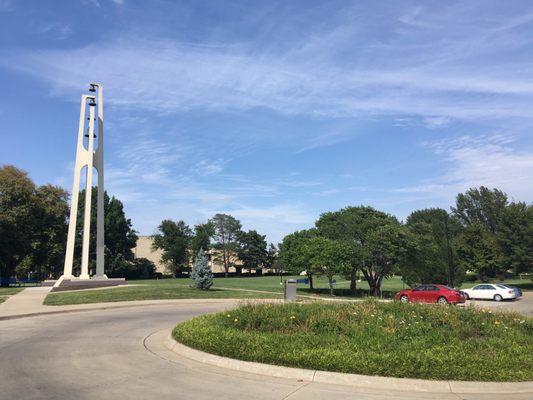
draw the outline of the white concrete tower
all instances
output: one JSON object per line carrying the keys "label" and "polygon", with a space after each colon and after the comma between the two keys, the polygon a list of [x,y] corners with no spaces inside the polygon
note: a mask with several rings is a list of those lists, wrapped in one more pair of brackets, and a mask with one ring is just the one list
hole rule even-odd
{"label": "white concrete tower", "polygon": [[[93,172],[93,167],[98,171],[97,214],[96,273],[92,278],[99,279],[107,279],[104,270],[104,190],[103,145],[103,89],[101,84],[92,83],[89,90],[96,95],[82,95],[75,165],[67,243],[63,276],[58,280],[54,286],[59,286],[64,279],[74,280],[73,271],[74,244],[76,236],[76,226],[80,185],[80,178],[83,168],[86,168],[85,207],[84,206],[82,246],[81,273],[78,279],[85,280],[89,279],[89,255]],[[88,138],[86,147],[84,142],[85,120],[89,121],[86,136]],[[95,121],[97,121],[98,135],[95,135]],[[95,137],[98,139],[96,150],[94,141]],[[86,119],[87,107],[90,116]],[[95,107],[97,107],[97,118],[95,118]]]}

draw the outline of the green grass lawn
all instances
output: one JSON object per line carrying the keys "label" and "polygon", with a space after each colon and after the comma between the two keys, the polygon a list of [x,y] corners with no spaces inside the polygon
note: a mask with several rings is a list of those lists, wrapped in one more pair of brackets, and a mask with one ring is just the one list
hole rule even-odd
{"label": "green grass lawn", "polygon": [[194,289],[189,286],[189,280],[179,279],[170,279],[166,280],[155,280],[147,282],[143,284],[139,281],[135,281],[133,286],[99,290],[88,290],[52,293],[48,294],[44,302],[45,305],[62,305],[92,303],[125,301],[142,300],[172,299],[203,298],[281,298],[281,294],[275,293],[261,293],[236,290],[226,290],[214,288],[207,291],[203,291]]}
{"label": "green grass lawn", "polygon": [[273,305],[247,305],[232,311],[198,317],[180,324],[174,328],[173,335],[176,340],[194,348],[232,358],[295,367],[360,374],[429,379],[497,381],[533,381],[533,319],[513,314],[488,313],[471,308],[464,309],[455,307],[366,301],[358,303],[316,303]]}
{"label": "green grass lawn", "polygon": [[23,288],[15,287],[0,287],[0,303],[4,302],[9,296],[16,294],[23,290]]}
{"label": "green grass lawn", "polygon": [[[128,282],[133,286],[118,288],[93,291],[84,291],[61,293],[50,293],[45,300],[46,305],[58,305],[139,300],[193,298],[271,298],[281,297],[283,290],[279,276],[250,277],[244,276],[241,277],[215,278],[212,290],[204,292],[189,288],[191,282],[189,278],[150,280],[136,280]],[[315,290],[311,292],[306,284],[297,284],[297,295],[309,297],[329,297],[329,292],[327,279],[323,277],[315,277],[314,282]],[[382,289],[383,297],[392,298],[397,291],[407,287],[401,280],[400,276],[394,276],[383,281]],[[337,276],[335,287],[335,296],[351,298],[349,292],[349,283],[343,276]],[[358,297],[368,296],[368,284],[364,280],[357,283]],[[531,281],[507,280],[508,284],[526,283]],[[294,278],[304,278],[295,276],[284,276],[283,279]],[[472,287],[475,283],[463,284],[463,287]],[[527,290],[527,286],[522,286],[523,290]],[[271,293],[261,293],[262,291]]]}

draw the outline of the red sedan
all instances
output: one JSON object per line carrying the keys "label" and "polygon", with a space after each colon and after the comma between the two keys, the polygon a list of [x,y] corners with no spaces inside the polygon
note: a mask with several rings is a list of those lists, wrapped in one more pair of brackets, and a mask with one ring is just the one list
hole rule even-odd
{"label": "red sedan", "polygon": [[396,294],[396,299],[404,303],[413,302],[449,304],[465,303],[465,298],[462,293],[454,289],[444,285],[438,285],[428,284],[426,285],[421,285],[413,289],[402,290]]}

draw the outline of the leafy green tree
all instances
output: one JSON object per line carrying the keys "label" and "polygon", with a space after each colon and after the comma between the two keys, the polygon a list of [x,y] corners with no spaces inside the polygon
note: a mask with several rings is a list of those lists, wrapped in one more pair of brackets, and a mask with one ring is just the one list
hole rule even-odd
{"label": "leafy green tree", "polygon": [[476,272],[480,280],[484,281],[490,276],[494,276],[499,269],[501,261],[501,256],[495,236],[488,232],[482,224],[478,223],[473,223],[463,229],[456,241],[457,251],[459,257],[459,261],[464,270]]}
{"label": "leafy green tree", "polygon": [[208,261],[209,261],[203,249],[200,249],[197,255],[194,263],[192,268],[191,277],[193,281],[196,288],[202,290],[208,290],[213,284],[213,274],[209,265]]}
{"label": "leafy green tree", "polygon": [[533,273],[533,205],[528,205],[521,202],[509,204],[503,211],[501,217],[497,237],[498,242],[502,250],[502,263],[506,269],[511,269],[516,273]]}
{"label": "leafy green tree", "polygon": [[68,223],[69,208],[68,201],[68,192],[59,187],[51,185],[45,185],[37,188],[36,193],[36,204],[35,217],[36,225],[34,231],[34,236],[32,242],[32,253],[30,257],[32,271],[36,273],[39,278],[52,278],[60,276],[63,272],[66,246]]}
{"label": "leafy green tree", "polygon": [[[118,276],[116,271],[123,270],[129,266],[134,258],[133,249],[136,245],[138,237],[132,226],[131,220],[126,217],[122,202],[113,196],[111,199],[105,190],[104,195],[104,226],[105,264],[105,272],[111,276]],[[78,204],[78,212],[75,248],[75,266],[79,269],[82,249],[83,222],[83,218],[85,203],[85,189],[80,192]],[[96,250],[97,199],[97,188],[93,186],[92,190],[91,213],[91,219],[89,257],[91,261],[91,268],[95,268]]]}
{"label": "leafy green tree", "polygon": [[275,244],[270,243],[268,247],[265,261],[264,266],[266,269],[273,270],[275,274],[279,274],[281,278],[283,272],[283,268],[282,264],[279,259],[278,254],[278,250]]}
{"label": "leafy green tree", "polygon": [[502,213],[508,203],[507,195],[500,190],[496,189],[491,190],[486,187],[482,186],[479,188],[472,188],[463,193],[458,194],[456,198],[456,207],[452,207],[452,211],[462,224],[464,226],[468,226],[474,224],[480,225],[492,234],[496,233],[502,217]]}
{"label": "leafy green tree", "polygon": [[394,224],[398,225],[398,221],[393,217],[385,213],[366,206],[359,206],[357,207],[347,207],[338,211],[325,213],[320,216],[315,225],[319,235],[334,240],[338,240],[350,245],[352,249],[350,253],[353,257],[349,273],[350,285],[350,291],[354,296],[356,292],[357,270],[361,270],[371,289],[371,292],[376,294],[380,292],[381,283],[383,278],[389,274],[389,267],[373,265],[370,256],[369,239],[373,233],[381,227],[390,224]]}
{"label": "leafy green tree", "polygon": [[391,276],[393,272],[397,269],[406,255],[408,247],[413,246],[410,242],[410,236],[406,228],[401,225],[397,222],[392,221],[379,226],[375,229],[369,232],[366,237],[365,244],[363,248],[364,260],[361,270],[369,285],[371,294],[376,296],[380,294],[381,290],[382,280]]}
{"label": "leafy green tree", "polygon": [[239,245],[238,240],[241,230],[241,223],[231,215],[223,214],[216,214],[209,222],[214,226],[214,235],[212,236],[215,242],[213,247],[219,251],[219,255],[215,258],[223,262],[225,277],[227,277],[229,272],[230,267],[234,266],[237,256],[237,252]]}
{"label": "leafy green tree", "polygon": [[304,246],[304,250],[311,266],[312,271],[316,274],[324,274],[327,278],[330,291],[330,295],[334,296],[333,283],[333,279],[336,274],[344,274],[350,269],[352,260],[351,247],[347,244],[343,242],[317,236],[307,239]]}
{"label": "leafy green tree", "polygon": [[[191,243],[190,245],[194,259],[201,249],[205,252],[209,251],[211,247],[211,238],[215,233],[213,224],[209,222],[206,223],[200,224],[195,225],[194,230],[194,234],[191,239]],[[209,257],[206,253],[205,256]]]}
{"label": "leafy green tree", "polygon": [[157,232],[153,237],[153,249],[162,249],[162,254],[161,261],[166,264],[170,271],[176,276],[186,270],[189,264],[189,248],[192,235],[192,231],[185,222],[181,220],[176,222],[171,220],[163,220],[159,226]]}
{"label": "leafy green tree", "polygon": [[311,229],[307,230],[301,230],[285,236],[279,246],[279,252],[278,256],[285,271],[297,275],[304,271],[309,279],[310,290],[313,290],[313,273],[307,253],[305,250],[306,243],[311,238],[317,236],[317,232],[316,229]]}
{"label": "leafy green tree", "polygon": [[267,260],[268,253],[267,248],[266,236],[261,235],[254,230],[251,230],[247,232],[240,232],[238,239],[237,257],[242,261],[243,268],[248,269],[250,276],[253,269],[256,271],[262,269]]}
{"label": "leafy green tree", "polygon": [[408,216],[406,223],[416,242],[415,246],[410,249],[409,254],[402,267],[402,276],[405,282],[411,285],[423,283],[438,283],[456,286],[461,283],[464,278],[464,272],[458,263],[456,252],[453,244],[455,239],[461,231],[461,227],[457,219],[449,215],[445,210],[438,208],[432,208],[415,211]]}
{"label": "leafy green tree", "polygon": [[12,166],[6,166],[0,169],[0,275],[7,278],[15,275],[19,277],[26,277],[30,274],[38,278],[58,275],[62,269],[64,261],[64,252],[66,237],[68,206],[67,202],[68,194],[61,188],[50,185],[36,187],[26,173]]}
{"label": "leafy green tree", "polygon": [[403,281],[407,284],[412,287],[425,283],[439,283],[443,284],[447,282],[447,265],[446,260],[443,256],[441,247],[435,239],[435,235],[431,225],[426,223],[415,223],[407,226],[411,236],[411,246],[407,247],[405,257],[401,260],[399,270]]}
{"label": "leafy green tree", "polygon": [[[34,213],[36,200],[35,195],[35,186],[33,182],[27,175],[27,173],[13,166],[7,165],[0,168],[0,276],[3,278],[8,278],[13,276],[16,267],[31,251],[32,239],[34,235],[35,219]],[[5,285],[9,283],[1,281]]]}
{"label": "leafy green tree", "polygon": [[149,279],[153,277],[156,271],[155,264],[151,261],[145,258],[137,258],[132,261],[126,260],[120,256],[116,256],[123,259],[119,260],[115,259],[111,261],[116,265],[112,270],[112,272],[108,275],[111,277],[123,277],[127,279]]}

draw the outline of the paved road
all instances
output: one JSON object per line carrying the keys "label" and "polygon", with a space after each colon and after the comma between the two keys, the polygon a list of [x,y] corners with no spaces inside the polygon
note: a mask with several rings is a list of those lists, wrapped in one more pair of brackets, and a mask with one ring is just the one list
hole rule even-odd
{"label": "paved road", "polygon": [[[500,399],[502,395],[468,395],[392,392],[386,388],[374,390],[294,381],[267,377],[227,370],[196,363],[173,354],[166,357],[164,348],[159,342],[149,343],[160,331],[169,328],[177,322],[205,312],[213,312],[228,307],[231,303],[160,305],[148,307],[80,312],[0,321],[0,399],[185,399],[189,400],[204,399],[291,399],[357,399],[362,400],[389,399]],[[530,394],[513,394],[513,400],[530,398]]]}

